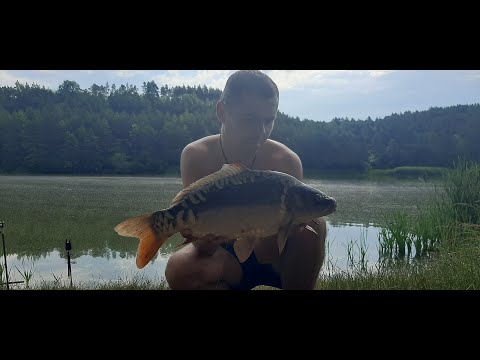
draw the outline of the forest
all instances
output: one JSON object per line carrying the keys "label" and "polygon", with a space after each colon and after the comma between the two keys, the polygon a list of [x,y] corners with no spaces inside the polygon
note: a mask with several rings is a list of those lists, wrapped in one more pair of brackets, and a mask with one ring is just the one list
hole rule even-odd
{"label": "forest", "polygon": [[[96,175],[119,174],[164,174],[168,172],[178,173],[180,154],[185,145],[204,136],[218,133],[220,128],[215,112],[215,105],[221,94],[221,90],[199,86],[158,86],[154,81],[143,83],[141,89],[131,85],[93,85],[87,89],[81,89],[78,83],[66,79],[56,90],[17,82],[14,87],[4,86],[0,88],[0,174],[75,174]],[[362,173],[372,169],[389,169],[405,166],[450,167],[458,158],[480,162],[480,103],[443,107],[433,107],[427,110],[391,114],[383,118],[363,119],[335,118],[328,122],[292,117],[279,111],[271,138],[284,143],[301,157],[305,171],[349,171]]]}

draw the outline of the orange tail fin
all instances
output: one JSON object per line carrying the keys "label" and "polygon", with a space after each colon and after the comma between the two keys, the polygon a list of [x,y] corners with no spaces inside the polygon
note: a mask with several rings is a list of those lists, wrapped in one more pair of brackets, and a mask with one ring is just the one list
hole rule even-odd
{"label": "orange tail fin", "polygon": [[114,227],[114,229],[118,234],[122,236],[139,238],[140,242],[138,248],[136,262],[137,267],[141,269],[146,266],[149,262],[156,254],[161,246],[169,237],[162,237],[157,234],[154,229],[151,222],[151,214],[148,214],[128,219]]}

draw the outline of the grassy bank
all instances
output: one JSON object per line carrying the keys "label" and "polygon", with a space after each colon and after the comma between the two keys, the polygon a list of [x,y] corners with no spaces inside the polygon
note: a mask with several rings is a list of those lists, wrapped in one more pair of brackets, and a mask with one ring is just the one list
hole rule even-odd
{"label": "grassy bank", "polygon": [[407,265],[401,265],[384,268],[355,271],[335,274],[319,280],[315,289],[320,290],[476,290],[480,289],[480,246],[452,250],[444,249],[438,250],[435,255],[421,261],[415,261]]}
{"label": "grassy bank", "polygon": [[399,212],[389,219],[385,219],[380,236],[380,260],[377,268],[371,269],[360,259],[351,262],[350,271],[330,275],[318,282],[316,289],[480,289],[480,165],[469,162],[458,162],[453,169],[446,170],[442,176],[441,186],[437,187],[430,201],[418,205],[419,211],[414,217],[405,212]]}

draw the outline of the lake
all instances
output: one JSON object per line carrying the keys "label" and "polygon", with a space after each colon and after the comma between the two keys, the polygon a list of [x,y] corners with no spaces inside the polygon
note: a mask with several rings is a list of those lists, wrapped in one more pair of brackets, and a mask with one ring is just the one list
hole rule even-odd
{"label": "lake", "polygon": [[[138,276],[158,280],[163,279],[167,259],[174,249],[182,240],[178,234],[167,241],[153,261],[141,270],[136,269],[135,262],[138,239],[118,236],[113,229],[115,225],[129,217],[155,211],[166,207],[181,188],[181,178],[148,177],[11,176],[0,176],[0,220],[5,222],[4,232],[9,276],[10,281],[22,281],[21,272],[34,270],[33,283],[45,280],[67,282],[67,253],[65,249],[65,239],[71,240],[72,248],[70,252],[73,282],[96,283],[122,279],[131,279]],[[334,197],[338,202],[337,211],[326,218],[328,226],[328,250],[322,272],[342,271],[347,268],[348,246],[354,253],[362,246],[366,247],[368,263],[374,266],[378,260],[378,236],[382,219],[398,210],[415,212],[417,204],[431,196],[435,186],[418,180],[399,181],[333,180],[305,179],[306,183]],[[0,265],[4,265],[3,251],[0,247]],[[12,285],[13,289],[25,285]]]}

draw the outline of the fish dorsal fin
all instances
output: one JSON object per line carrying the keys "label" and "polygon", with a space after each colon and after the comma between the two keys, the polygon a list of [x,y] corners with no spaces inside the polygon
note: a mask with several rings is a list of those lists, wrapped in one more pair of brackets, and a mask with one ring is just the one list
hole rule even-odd
{"label": "fish dorsal fin", "polygon": [[179,192],[173,200],[171,206],[173,206],[179,203],[190,193],[197,190],[202,187],[206,185],[214,182],[220,179],[240,174],[241,173],[251,171],[241,163],[236,163],[234,164],[224,164],[220,170],[204,177],[191,184],[186,188]]}

